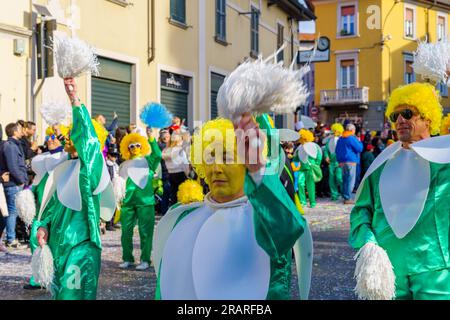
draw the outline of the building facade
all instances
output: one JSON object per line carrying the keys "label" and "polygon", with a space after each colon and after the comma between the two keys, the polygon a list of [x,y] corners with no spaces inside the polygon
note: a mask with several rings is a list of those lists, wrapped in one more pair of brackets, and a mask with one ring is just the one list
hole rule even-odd
{"label": "building facade", "polygon": [[[193,129],[198,121],[205,121],[217,116],[216,95],[226,75],[247,59],[273,54],[284,43],[288,44],[279,57],[287,66],[293,59],[298,48],[297,30],[299,20],[311,20],[314,16],[308,1],[301,3],[295,0],[36,0],[15,0],[3,5],[0,15],[0,68],[7,73],[0,80],[0,122],[3,126],[18,119],[32,120],[38,123],[38,131],[43,138],[46,125],[41,118],[38,108],[44,103],[54,101],[67,101],[62,81],[55,70],[54,74],[40,80],[38,70],[39,66],[37,33],[41,21],[56,20],[55,36],[76,36],[93,46],[99,58],[100,76],[83,76],[78,80],[80,96],[92,114],[102,113],[111,121],[114,111],[119,115],[120,125],[139,124],[139,109],[150,100],[164,103],[174,114],[185,120],[185,124]],[[293,124],[293,116],[276,118],[279,125]]]}
{"label": "building facade", "polygon": [[[320,105],[322,121],[329,123],[342,120],[346,117],[362,123],[365,128],[372,130],[382,130],[386,123],[384,115],[387,100],[391,92],[400,85],[422,80],[412,69],[413,53],[417,48],[417,41],[429,41],[434,42],[448,36],[450,4],[446,1],[419,0],[421,1],[367,0],[356,1],[352,0],[335,1],[327,0],[315,0],[314,4],[318,18],[316,22],[316,32],[331,39],[331,55],[329,63],[317,63],[315,76],[316,90],[315,100]],[[442,104],[447,112],[450,105],[447,86],[439,83],[437,87],[442,97]]]}

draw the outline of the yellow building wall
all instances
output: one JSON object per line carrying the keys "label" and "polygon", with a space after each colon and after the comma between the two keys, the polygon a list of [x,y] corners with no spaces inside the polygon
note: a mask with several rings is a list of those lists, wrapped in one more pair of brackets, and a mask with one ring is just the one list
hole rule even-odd
{"label": "yellow building wall", "polygon": [[[251,33],[250,29],[251,25],[250,15],[239,15],[238,12],[247,12],[251,11],[251,3],[259,9],[259,1],[239,0],[235,0],[229,1],[226,9],[226,39],[229,44],[225,46],[219,43],[214,40],[215,32],[215,1],[210,1],[206,0],[206,24],[208,27],[206,36],[207,42],[206,46],[207,50],[207,78],[209,83],[209,72],[211,71],[226,75],[235,69],[239,63],[245,62],[245,58],[250,57],[251,45]],[[262,1],[259,30],[259,45],[260,53],[265,57],[272,55],[277,49],[277,23],[284,25],[284,38],[286,43],[286,47],[284,51],[284,63],[287,67],[292,61],[290,36],[291,34],[291,27],[286,14],[276,6],[267,7],[267,1]],[[207,117],[209,120],[210,114],[210,90],[208,85],[207,91],[203,93],[207,96]],[[293,31],[298,29],[298,23],[294,21],[292,27]],[[294,41],[294,55],[299,43]],[[288,118],[287,123],[293,123],[292,119]],[[293,39],[297,38],[296,32]]]}
{"label": "yellow building wall", "polygon": [[[190,102],[195,120],[207,120],[210,116],[210,70],[221,70],[227,75],[250,55],[250,16],[238,15],[238,11],[249,11],[251,3],[257,7],[261,4],[260,29],[260,52],[266,57],[276,51],[277,41],[277,21],[281,22],[285,27],[284,32],[285,40],[290,40],[290,27],[286,14],[275,5],[268,9],[266,0],[229,0],[227,7],[227,40],[230,44],[227,47],[214,42],[215,28],[215,0],[186,0],[186,29],[169,23],[170,11],[170,0],[155,0],[155,42],[149,45],[155,47],[155,60],[148,64],[148,34],[152,28],[148,26],[149,0],[134,0],[132,6],[122,6],[106,0],[35,0],[34,3],[49,6],[58,22],[56,34],[64,34],[78,37],[92,45],[100,56],[134,64],[133,75],[131,121],[138,120],[139,108],[149,101],[160,101],[161,84],[160,79],[161,71],[168,71],[192,77]],[[42,103],[53,101],[68,101],[64,91],[63,82],[56,73],[54,77],[43,80],[37,80],[33,88],[35,108],[27,113],[27,83],[26,79],[27,59],[31,57],[30,47],[27,39],[26,55],[19,57],[12,55],[12,38],[17,36],[1,33],[1,25],[6,23],[26,29],[30,26],[29,14],[31,1],[27,0],[16,0],[7,4],[4,10],[0,11],[0,66],[12,76],[0,78],[0,111],[2,124],[22,118],[26,120],[36,118],[38,125],[38,134],[42,141],[46,125],[40,116],[39,109]],[[77,80],[79,95],[90,110],[91,98],[91,76],[82,76]],[[289,44],[285,50],[286,65],[292,61]],[[205,39],[200,39],[202,25],[204,29]],[[5,107],[14,112],[4,113]],[[71,19],[74,29],[68,28]],[[294,21],[293,31],[299,27]],[[206,59],[201,62],[202,53]],[[204,53],[200,52],[204,43]],[[109,119],[112,115],[105,115]]]}
{"label": "yellow building wall", "polygon": [[[350,51],[359,50],[358,57],[358,87],[366,86],[370,88],[369,93],[369,97],[370,101],[377,101],[382,99],[382,91],[381,52],[380,47],[375,45],[381,38],[381,31],[376,29],[370,30],[366,27],[367,19],[371,16],[367,12],[367,8],[372,5],[381,5],[381,1],[357,1],[358,7],[358,36],[354,37],[340,37],[337,30],[338,10],[338,1],[333,2],[319,3],[314,2],[316,10],[316,33],[321,36],[327,36],[331,42],[331,47],[330,62],[324,62],[316,63],[315,83],[316,87],[315,98],[317,105],[320,101],[320,90],[332,90],[338,88],[336,62],[337,54],[344,51]],[[349,3],[353,3],[356,1],[341,1],[342,4]]]}
{"label": "yellow building wall", "polygon": [[[316,25],[316,32],[322,36],[328,36],[331,41],[331,50],[330,63],[316,63],[315,83],[316,87],[315,97],[316,103],[320,102],[320,90],[337,89],[336,51],[360,49],[358,56],[359,62],[358,72],[359,76],[358,87],[369,86],[369,101],[387,101],[390,92],[400,85],[404,84],[404,52],[413,53],[417,48],[417,41],[404,38],[404,13],[405,3],[402,1],[395,5],[393,0],[380,0],[376,1],[362,0],[358,1],[359,26],[359,37],[340,39],[337,35],[338,4],[351,3],[355,1],[314,1],[317,16]],[[435,42],[437,38],[437,12],[445,12],[445,10],[432,8],[428,10],[426,6],[415,3],[416,13],[416,38],[424,42],[428,27],[431,42]],[[372,13],[366,13],[370,6],[378,6],[381,10],[381,27],[384,23],[383,36],[391,35],[392,39],[386,41],[386,46],[374,45],[382,39],[382,28],[371,30],[365,24]],[[450,105],[450,99],[444,97],[441,103],[445,106]],[[447,13],[447,23],[448,33],[450,33],[449,17]],[[420,76],[416,74],[416,81],[422,81]],[[429,17],[427,23],[427,11],[429,11]]]}
{"label": "yellow building wall", "polygon": [[[25,14],[29,11],[29,1],[25,0],[19,0],[7,3],[3,3],[0,12],[0,68],[2,76],[0,78],[0,122],[3,128],[10,122],[14,122],[20,119],[28,120],[27,107],[29,100],[27,93],[28,92],[27,71],[29,63],[29,36],[21,33],[26,30],[29,24],[29,15]],[[14,54],[14,40],[17,39],[23,41],[25,51],[23,55],[19,56]],[[6,140],[6,134],[2,137]]]}

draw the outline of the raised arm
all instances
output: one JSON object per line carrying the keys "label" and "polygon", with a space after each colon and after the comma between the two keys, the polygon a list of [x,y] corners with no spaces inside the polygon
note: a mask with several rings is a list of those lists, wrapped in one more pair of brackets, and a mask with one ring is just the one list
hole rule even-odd
{"label": "raised arm", "polygon": [[74,144],[80,160],[88,169],[88,173],[92,173],[97,172],[100,168],[100,175],[103,163],[102,154],[100,148],[100,142],[97,136],[88,111],[84,105],[80,101],[77,95],[77,89],[76,84],[73,78],[69,78],[64,80],[66,91],[72,103],[73,127],[71,131],[71,139]]}

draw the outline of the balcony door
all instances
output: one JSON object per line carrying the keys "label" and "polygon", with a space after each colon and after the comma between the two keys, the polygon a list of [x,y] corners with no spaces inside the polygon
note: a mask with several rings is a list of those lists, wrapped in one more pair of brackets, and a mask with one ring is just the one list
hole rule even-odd
{"label": "balcony door", "polygon": [[340,84],[339,88],[342,89],[346,89],[355,88],[356,86],[356,64],[354,59],[350,59],[346,60],[340,60]]}

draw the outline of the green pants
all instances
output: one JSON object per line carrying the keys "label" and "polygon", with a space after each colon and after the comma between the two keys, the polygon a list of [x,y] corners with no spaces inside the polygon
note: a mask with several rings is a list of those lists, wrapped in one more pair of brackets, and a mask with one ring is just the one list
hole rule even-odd
{"label": "green pants", "polygon": [[155,219],[154,205],[149,206],[131,207],[126,206],[122,207],[121,214],[121,227],[122,233],[121,240],[123,252],[123,261],[128,262],[134,262],[133,249],[133,231],[137,221],[140,240],[141,256],[140,261],[150,263],[150,259],[151,253]]}
{"label": "green pants", "polygon": [[450,300],[450,269],[441,269],[443,270],[431,271],[409,276],[396,275],[396,299],[401,300]]}
{"label": "green pants", "polygon": [[[38,224],[37,226],[36,220],[33,220],[30,231],[30,237],[29,241],[30,245],[31,253],[32,255],[38,246],[37,237]],[[33,276],[32,275],[29,281],[29,284],[33,286],[39,287],[41,286],[37,283],[35,281]]]}
{"label": "green pants", "polygon": [[342,169],[336,164],[331,163],[329,166],[329,184],[331,195],[331,199],[334,200],[338,200],[340,197],[340,191],[339,191],[342,185]]}
{"label": "green pants", "polygon": [[101,260],[101,250],[92,243],[88,241],[85,241],[71,249],[71,251],[65,264],[56,269],[53,288],[53,298],[56,300],[96,300],[98,281],[100,272]]}
{"label": "green pants", "polygon": [[308,196],[311,208],[312,206],[313,208],[316,204],[315,191],[315,184],[312,173],[312,170],[303,170],[305,171],[300,170],[299,172],[298,183],[298,191],[300,199],[301,204],[304,205],[307,203],[305,191],[305,187],[308,192]]}

